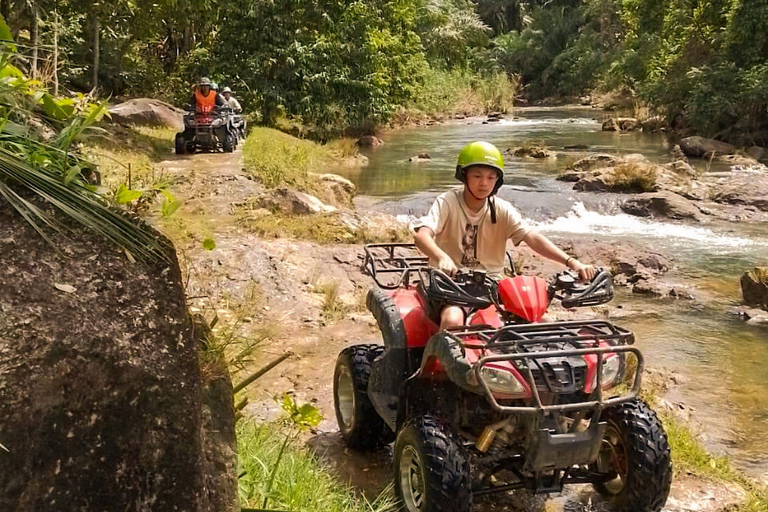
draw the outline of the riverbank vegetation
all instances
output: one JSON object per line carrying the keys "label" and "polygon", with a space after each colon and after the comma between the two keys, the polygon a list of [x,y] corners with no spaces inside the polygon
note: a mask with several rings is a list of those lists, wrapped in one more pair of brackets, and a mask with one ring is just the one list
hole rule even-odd
{"label": "riverbank vegetation", "polygon": [[205,2],[157,1],[147,5],[130,0],[96,4],[75,0],[39,0],[20,2],[5,0],[0,7],[24,55],[24,67],[34,79],[76,91],[93,90],[107,96],[156,96],[181,104],[189,97],[191,84],[203,74],[233,87],[255,119],[273,126],[285,117],[305,127],[306,135],[325,140],[343,133],[370,132],[393,121],[418,119],[419,112],[432,117],[509,110],[520,83],[528,100],[571,99],[590,93],[620,93],[633,105],[641,103],[662,114],[676,130],[752,144],[767,143],[768,131],[768,8],[763,1],[721,0],[714,2],[678,2],[670,0],[561,0],[510,2],[494,0],[358,0],[351,2],[324,0],[298,4],[292,0]]}

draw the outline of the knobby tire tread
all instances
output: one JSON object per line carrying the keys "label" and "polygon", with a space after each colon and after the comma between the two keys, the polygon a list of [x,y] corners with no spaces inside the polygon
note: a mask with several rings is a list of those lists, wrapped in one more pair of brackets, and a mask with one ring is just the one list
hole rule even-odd
{"label": "knobby tire tread", "polygon": [[598,491],[612,503],[614,512],[659,512],[664,506],[670,491],[672,475],[671,456],[667,436],[660,421],[654,411],[650,409],[646,403],[640,400],[635,400],[604,410],[601,419],[611,421],[618,426],[623,434],[628,454],[629,473],[625,487],[619,495],[609,497],[604,489],[596,485]]}
{"label": "knobby tire tread", "polygon": [[[425,512],[469,512],[472,504],[472,492],[471,471],[468,458],[459,441],[441,421],[431,415],[423,415],[408,421],[401,431],[405,437],[402,441],[416,441],[408,438],[415,436],[418,438],[417,447],[423,455],[423,459],[428,466],[427,477],[427,502]],[[399,479],[399,467],[395,466],[396,479]],[[402,439],[398,438],[397,445],[398,454]],[[400,488],[397,486],[398,497],[402,499]]]}
{"label": "knobby tire tread", "polygon": [[[394,436],[392,432],[375,410],[368,396],[367,390],[373,362],[384,350],[384,346],[373,344],[364,344],[347,347],[340,353],[338,364],[348,364],[352,376],[355,396],[355,408],[352,428],[347,432],[342,431],[342,435],[349,447],[359,450],[372,450],[392,441]],[[337,421],[341,429],[341,419],[337,411]],[[336,378],[334,375],[334,386]]]}

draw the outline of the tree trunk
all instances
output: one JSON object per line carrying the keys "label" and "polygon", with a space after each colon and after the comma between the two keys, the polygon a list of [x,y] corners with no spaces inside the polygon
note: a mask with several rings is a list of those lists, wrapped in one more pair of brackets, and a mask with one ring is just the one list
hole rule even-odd
{"label": "tree trunk", "polygon": [[94,15],[93,30],[93,39],[92,43],[93,53],[93,70],[92,87],[95,92],[99,85],[99,76],[100,48],[100,20],[97,14]]}
{"label": "tree trunk", "polygon": [[32,18],[31,25],[32,62],[31,63],[31,75],[33,79],[36,79],[38,74],[38,62],[39,52],[38,48],[39,44],[39,19],[37,5],[33,0],[30,4],[30,9]]}
{"label": "tree trunk", "polygon": [[0,0],[0,13],[9,25],[10,25],[10,19],[9,21],[10,12],[10,8],[11,0]]}
{"label": "tree trunk", "polygon": [[53,28],[54,32],[53,37],[54,37],[53,46],[53,71],[54,95],[58,96],[59,91],[58,68],[58,55],[59,51],[58,44],[58,40],[59,18],[58,11],[54,11],[54,24]]}

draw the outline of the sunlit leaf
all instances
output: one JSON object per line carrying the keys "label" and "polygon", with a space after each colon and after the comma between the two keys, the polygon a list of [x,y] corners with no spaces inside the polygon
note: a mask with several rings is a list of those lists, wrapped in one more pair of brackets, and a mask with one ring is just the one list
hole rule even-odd
{"label": "sunlit leaf", "polygon": [[141,191],[128,189],[123,183],[118,188],[118,189],[115,193],[115,200],[117,203],[122,205],[129,204],[139,199],[142,195]]}

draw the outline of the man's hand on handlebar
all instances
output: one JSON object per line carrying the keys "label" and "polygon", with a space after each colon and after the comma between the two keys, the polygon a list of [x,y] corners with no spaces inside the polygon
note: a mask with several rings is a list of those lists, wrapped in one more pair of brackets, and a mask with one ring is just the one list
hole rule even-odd
{"label": "man's hand on handlebar", "polygon": [[582,263],[576,259],[571,259],[568,263],[568,267],[573,271],[578,273],[578,276],[581,281],[590,282],[593,280],[598,271],[594,266],[590,265],[586,265]]}

